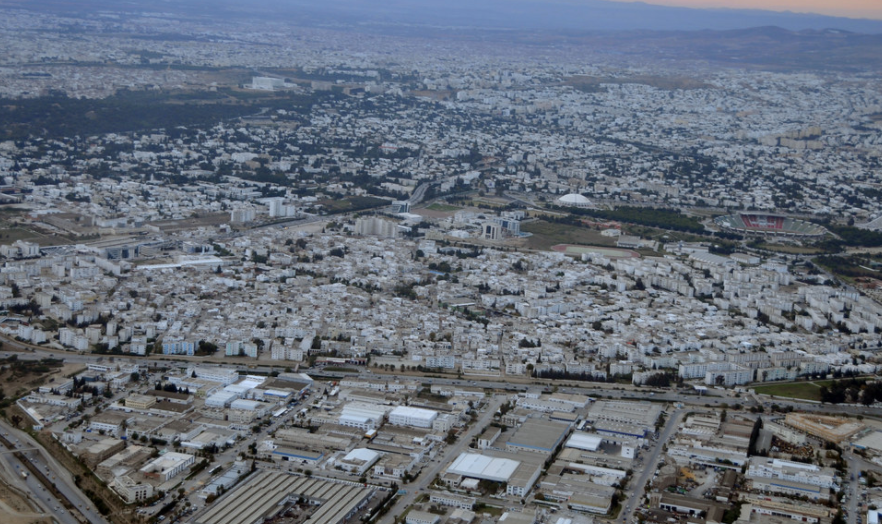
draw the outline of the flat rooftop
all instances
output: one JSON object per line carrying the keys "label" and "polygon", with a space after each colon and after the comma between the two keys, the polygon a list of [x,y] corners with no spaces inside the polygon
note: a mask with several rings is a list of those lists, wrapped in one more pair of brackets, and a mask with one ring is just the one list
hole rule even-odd
{"label": "flat rooftop", "polygon": [[533,449],[539,452],[552,452],[562,440],[570,428],[567,424],[562,424],[543,419],[528,419],[508,440],[507,445]]}
{"label": "flat rooftop", "polygon": [[275,472],[262,471],[255,474],[212,505],[209,510],[194,519],[195,524],[255,524],[275,515],[283,509],[285,500],[290,497],[295,498],[302,497],[320,503],[320,507],[307,519],[312,524],[338,524],[354,509],[373,494],[373,489]]}

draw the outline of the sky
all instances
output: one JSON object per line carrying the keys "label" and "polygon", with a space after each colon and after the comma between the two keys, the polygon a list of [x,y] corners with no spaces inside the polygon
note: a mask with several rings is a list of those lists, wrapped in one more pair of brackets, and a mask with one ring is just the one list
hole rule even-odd
{"label": "sky", "polygon": [[728,8],[757,9],[781,11],[790,11],[800,13],[814,13],[855,18],[868,18],[882,20],[882,0],[615,0],[629,2],[640,1],[651,4],[685,7],[710,8]]}

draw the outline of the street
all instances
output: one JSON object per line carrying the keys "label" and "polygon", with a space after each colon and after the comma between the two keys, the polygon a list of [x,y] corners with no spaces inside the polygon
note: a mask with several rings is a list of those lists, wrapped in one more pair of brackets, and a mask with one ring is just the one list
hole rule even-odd
{"label": "street", "polygon": [[621,502],[624,507],[621,513],[620,521],[624,523],[632,522],[634,513],[641,504],[645,495],[645,491],[647,483],[656,470],[658,462],[665,444],[674,433],[680,422],[684,409],[676,409],[667,421],[663,431],[658,439],[654,444],[651,455],[644,460],[643,465],[643,471],[638,480],[631,482],[630,489],[632,494]]}
{"label": "street", "polygon": [[479,434],[491,421],[493,416],[506,399],[502,396],[496,395],[490,401],[484,412],[471,426],[466,433],[460,435],[456,443],[446,448],[442,454],[429,463],[431,467],[425,468],[420,475],[418,480],[409,484],[400,487],[408,492],[399,499],[394,507],[380,520],[380,524],[392,524],[394,518],[413,503],[417,496],[423,493],[425,489],[443,469],[471,443],[473,437]]}

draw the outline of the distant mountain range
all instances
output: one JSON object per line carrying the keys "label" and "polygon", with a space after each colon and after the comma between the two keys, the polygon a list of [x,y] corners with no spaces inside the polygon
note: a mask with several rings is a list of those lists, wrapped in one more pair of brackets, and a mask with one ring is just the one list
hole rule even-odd
{"label": "distant mountain range", "polygon": [[775,26],[793,31],[831,29],[863,33],[882,33],[882,20],[853,19],[812,14],[736,9],[699,9],[660,6],[642,3],[618,2],[603,0],[392,0],[375,1],[355,0],[329,0],[318,2],[307,0],[264,0],[248,4],[266,5],[279,12],[297,13],[301,16],[348,21],[358,23],[407,24],[494,29],[591,31],[621,31],[644,30],[672,31],[709,30],[731,30],[765,26]]}
{"label": "distant mountain range", "polygon": [[882,20],[853,19],[812,14],[736,9],[696,9],[604,0],[272,0],[16,0],[0,0],[0,6],[18,7],[41,11],[64,11],[70,13],[83,13],[101,10],[139,12],[149,11],[216,16],[255,17],[292,20],[310,24],[329,25],[431,26],[440,29],[541,30],[559,30],[574,32],[651,30],[661,31],[732,30],[771,26],[793,31],[833,29],[858,33],[882,34]]}
{"label": "distant mountain range", "polygon": [[145,14],[182,20],[181,31],[187,33],[187,20],[250,21],[281,21],[297,26],[312,26],[347,32],[362,32],[445,40],[456,39],[536,46],[564,44],[582,45],[595,51],[652,60],[703,60],[721,64],[776,70],[882,71],[882,21],[753,10],[688,9],[601,0],[320,0],[129,0],[0,0],[0,6],[94,18],[94,14]]}

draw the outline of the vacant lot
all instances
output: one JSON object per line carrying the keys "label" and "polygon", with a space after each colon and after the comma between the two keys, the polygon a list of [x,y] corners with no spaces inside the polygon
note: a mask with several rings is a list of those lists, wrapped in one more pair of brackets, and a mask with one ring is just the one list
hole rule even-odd
{"label": "vacant lot", "polygon": [[754,388],[757,394],[764,394],[790,398],[820,401],[820,387],[831,384],[834,381],[813,381],[811,382],[800,382],[762,385]]}
{"label": "vacant lot", "polygon": [[562,224],[557,224],[540,220],[541,221],[522,223],[520,231],[532,233],[533,236],[527,239],[527,246],[532,249],[549,250],[552,246],[560,244],[573,244],[607,246],[615,246],[616,239],[602,236],[599,231],[584,227]]}
{"label": "vacant lot", "polygon": [[457,211],[461,209],[460,207],[447,204],[437,203],[432,204],[425,209],[436,211],[450,212],[451,211]]}
{"label": "vacant lot", "polygon": [[381,199],[373,197],[352,196],[341,200],[323,200],[319,202],[330,214],[347,212],[373,208],[389,205],[392,200]]}
{"label": "vacant lot", "polygon": [[67,236],[52,234],[46,234],[34,229],[27,229],[19,227],[4,227],[0,224],[0,244],[5,245],[10,245],[19,240],[36,243],[42,246],[52,246],[57,245],[70,244],[71,240]]}
{"label": "vacant lot", "polygon": [[16,220],[26,211],[21,208],[6,206],[0,206],[0,245],[10,245],[19,240],[37,243],[42,246],[47,246],[63,244],[67,244],[72,241],[64,236],[44,231],[38,228],[21,224]]}
{"label": "vacant lot", "polygon": [[46,364],[36,361],[18,361],[15,353],[8,349],[3,350],[10,353],[14,359],[0,359],[0,364],[4,368],[0,373],[0,383],[5,394],[17,396],[43,385],[63,381],[65,377],[84,370],[85,366],[81,364],[63,364],[59,361],[50,361]]}
{"label": "vacant lot", "polygon": [[[4,524],[27,524],[50,523],[53,521],[49,517],[37,513],[27,500],[26,495],[16,488],[14,488],[4,480],[0,480],[0,512],[3,516],[3,520]],[[13,474],[6,471],[2,471],[6,474]]]}

